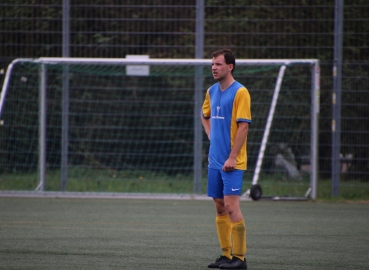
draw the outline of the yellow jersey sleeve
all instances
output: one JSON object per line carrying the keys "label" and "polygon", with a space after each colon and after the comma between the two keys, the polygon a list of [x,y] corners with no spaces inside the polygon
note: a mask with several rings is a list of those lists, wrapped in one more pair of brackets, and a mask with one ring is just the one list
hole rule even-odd
{"label": "yellow jersey sleeve", "polygon": [[206,93],[205,99],[202,107],[202,115],[205,119],[209,119],[211,116],[211,104],[210,99],[209,88]]}
{"label": "yellow jersey sleeve", "polygon": [[247,89],[245,88],[241,88],[237,91],[234,103],[234,108],[233,112],[235,113],[234,118],[235,120],[236,118],[236,122],[247,122],[251,124],[251,98],[249,93]]}

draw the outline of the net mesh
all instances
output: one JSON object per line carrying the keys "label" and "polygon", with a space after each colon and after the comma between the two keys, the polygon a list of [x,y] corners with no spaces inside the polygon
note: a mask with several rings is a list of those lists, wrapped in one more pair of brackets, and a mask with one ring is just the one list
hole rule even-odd
{"label": "net mesh", "polygon": [[[195,82],[199,67],[192,66],[154,65],[149,67],[149,76],[127,75],[126,65],[98,64],[94,65],[74,64],[68,66],[69,88],[69,99],[68,190],[78,191],[158,192],[181,193],[193,193],[194,127],[194,94]],[[309,185],[309,159],[311,128],[311,67],[307,66],[287,66],[265,153],[259,182],[263,187],[263,195],[294,195],[304,193]],[[37,184],[39,121],[39,107],[40,63],[19,63],[13,69],[1,117],[3,124],[0,128],[0,178],[13,184],[8,188],[33,189]],[[279,66],[237,65],[234,77],[248,88],[252,99],[252,122],[248,138],[248,170],[245,176],[245,190],[249,185],[255,168],[277,78]],[[46,64],[47,101],[46,158],[47,166],[45,190],[60,190],[63,72],[65,64]],[[208,142],[204,133],[203,140],[203,194],[206,190],[206,174]],[[204,73],[203,92],[214,83],[209,66],[202,66],[200,72]]]}

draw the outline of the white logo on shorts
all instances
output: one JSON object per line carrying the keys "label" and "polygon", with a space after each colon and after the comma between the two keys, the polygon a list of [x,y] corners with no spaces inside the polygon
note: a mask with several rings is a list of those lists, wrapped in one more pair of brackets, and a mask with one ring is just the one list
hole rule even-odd
{"label": "white logo on shorts", "polygon": [[240,188],[236,189],[232,188],[232,191],[236,191],[240,190]]}

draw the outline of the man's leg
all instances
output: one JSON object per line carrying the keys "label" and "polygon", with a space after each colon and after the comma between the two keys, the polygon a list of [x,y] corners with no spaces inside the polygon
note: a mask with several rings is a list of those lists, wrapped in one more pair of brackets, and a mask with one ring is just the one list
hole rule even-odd
{"label": "man's leg", "polygon": [[220,246],[222,250],[222,255],[217,258],[215,262],[210,263],[208,266],[210,268],[219,268],[221,264],[227,263],[231,262],[232,256],[231,225],[230,219],[225,209],[223,195],[223,181],[220,174],[219,170],[209,169],[208,172],[208,188],[207,195],[213,198],[215,204],[216,212],[216,218],[215,222],[216,224],[217,234]]}
{"label": "man's leg", "polygon": [[212,197],[215,205],[216,213],[216,226],[220,245],[223,251],[223,255],[226,255],[227,257],[231,257],[230,255],[232,250],[231,245],[231,228],[230,219],[225,207],[223,195],[223,182],[221,174],[219,170],[212,169],[208,168],[208,185],[207,196]]}
{"label": "man's leg", "polygon": [[232,228],[231,233],[233,240],[233,248],[234,256],[238,257],[242,261],[246,253],[246,228],[244,220],[240,206],[240,196],[231,196],[225,196],[224,200],[225,202],[225,208],[229,215],[231,223]]}
{"label": "man's leg", "polygon": [[225,196],[224,199],[225,204],[225,208],[229,215],[232,227],[231,231],[231,235],[233,240],[233,257],[232,262],[226,263],[220,266],[221,269],[247,269],[247,266],[245,258],[246,252],[246,228],[242,213],[240,207],[240,196],[236,195],[229,196]]}
{"label": "man's leg", "polygon": [[216,220],[216,225],[219,242],[223,253],[222,255],[227,257],[231,259],[232,257],[232,248],[231,233],[232,227],[230,219],[228,214],[225,209],[224,204],[224,200],[222,199],[216,199],[214,198],[217,213]]}

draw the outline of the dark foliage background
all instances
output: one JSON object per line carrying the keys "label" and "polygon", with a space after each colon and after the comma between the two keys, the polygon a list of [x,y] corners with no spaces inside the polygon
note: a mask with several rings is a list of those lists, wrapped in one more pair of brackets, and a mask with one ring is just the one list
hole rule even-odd
{"label": "dark foliage background", "polygon": [[[334,0],[299,1],[285,0],[268,1],[264,0],[238,1],[205,0],[205,45],[204,54],[206,58],[210,57],[211,52],[224,46],[233,49],[237,58],[261,58],[265,59],[284,58],[315,58],[321,60],[321,96],[319,155],[320,174],[324,177],[330,177],[331,155],[331,112],[333,80],[332,76],[334,33]],[[124,57],[128,54],[144,54],[154,58],[195,58],[196,0],[148,0],[143,4],[138,1],[99,0],[101,1],[79,0],[71,2],[70,39],[70,57]],[[349,177],[367,179],[369,172],[369,82],[368,78],[369,64],[368,58],[369,37],[369,2],[364,0],[345,1],[343,32],[342,117],[342,153],[354,155]],[[0,66],[3,71],[14,58],[62,57],[62,0],[39,1],[35,0],[3,0],[0,4]],[[24,106],[31,106],[27,101]]]}

